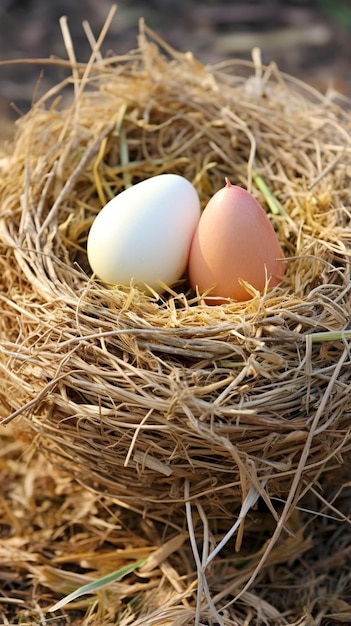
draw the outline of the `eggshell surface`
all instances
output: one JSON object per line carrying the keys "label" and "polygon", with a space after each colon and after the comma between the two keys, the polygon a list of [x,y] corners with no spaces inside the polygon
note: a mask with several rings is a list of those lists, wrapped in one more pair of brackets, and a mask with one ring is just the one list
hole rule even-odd
{"label": "eggshell surface", "polygon": [[200,201],[195,188],[188,180],[178,174],[162,174],[140,182],[120,193],[106,204],[96,217],[89,232],[87,243],[87,254],[89,263],[94,273],[105,282],[128,286],[131,282],[142,289],[148,286],[160,293],[164,290],[158,281],[170,285],[182,277],[187,265],[192,238],[200,217]]}
{"label": "eggshell surface", "polygon": [[202,293],[213,287],[205,300],[209,304],[220,304],[225,302],[224,298],[231,298],[238,301],[249,300],[252,296],[240,282],[240,278],[262,292],[269,277],[269,287],[277,285],[283,277],[285,265],[282,261],[283,253],[275,232],[265,212],[255,198],[244,189],[230,184],[227,179],[227,184],[212,197],[203,212],[193,238],[189,259],[189,279],[192,287]]}

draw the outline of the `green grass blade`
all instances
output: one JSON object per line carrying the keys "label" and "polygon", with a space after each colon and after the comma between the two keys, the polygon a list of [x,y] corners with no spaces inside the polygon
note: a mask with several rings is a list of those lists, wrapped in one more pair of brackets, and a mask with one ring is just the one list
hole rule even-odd
{"label": "green grass blade", "polygon": [[351,340],[351,330],[343,330],[341,331],[328,331],[313,333],[310,335],[312,343],[316,343],[330,341]]}
{"label": "green grass blade", "polygon": [[84,595],[93,593],[114,582],[119,580],[145,563],[146,559],[144,558],[130,565],[124,567],[83,586],[80,587],[76,590],[63,598],[48,610],[48,612],[55,612],[69,603]]}
{"label": "green grass blade", "polygon": [[285,213],[280,203],[269,188],[262,177],[254,170],[252,170],[252,177],[257,187],[263,195],[270,209],[272,214],[277,215],[281,215]]}

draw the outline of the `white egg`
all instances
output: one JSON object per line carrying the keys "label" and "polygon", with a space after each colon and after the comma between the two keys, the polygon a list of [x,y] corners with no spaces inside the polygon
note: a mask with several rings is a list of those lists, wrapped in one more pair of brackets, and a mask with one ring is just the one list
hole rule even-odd
{"label": "white egg", "polygon": [[88,236],[87,247],[88,261],[94,273],[105,282],[117,285],[128,285],[132,283],[142,289],[147,285],[159,293],[163,291],[160,281],[169,286],[180,278],[186,269],[192,238],[200,217],[200,204],[198,195],[193,185],[184,177],[174,174],[161,174],[141,182],[123,191],[105,205],[94,220]]}

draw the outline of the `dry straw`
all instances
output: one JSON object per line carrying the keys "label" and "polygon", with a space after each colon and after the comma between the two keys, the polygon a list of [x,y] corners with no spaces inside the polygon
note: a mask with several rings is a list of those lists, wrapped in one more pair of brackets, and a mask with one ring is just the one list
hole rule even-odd
{"label": "dry straw", "polygon": [[[102,58],[100,48],[104,32],[96,43],[86,27],[94,51],[88,64],[77,63],[65,20],[61,21],[70,62],[50,61],[71,71],[68,77],[42,97],[18,123],[15,139],[1,165],[0,273],[2,401],[8,412],[4,420],[33,431],[39,449],[89,489],[111,498],[124,509],[162,527],[165,542],[175,535],[188,545],[187,557],[174,560],[180,576],[192,581],[188,591],[172,582],[179,603],[153,600],[145,612],[128,624],[221,624],[288,623],[290,614],[251,591],[273,564],[286,563],[311,546],[312,537],[295,518],[301,505],[328,512],[345,524],[345,514],[330,503],[321,486],[332,483],[341,493],[345,466],[350,458],[351,376],[349,323],[351,318],[350,249],[351,119],[331,92],[326,96],[280,72],[274,64],[263,67],[257,50],[251,62],[233,61],[206,68],[191,55],[176,52],[141,23],[138,48],[123,56]],[[122,288],[105,286],[91,276],[85,253],[87,233],[96,214],[109,199],[136,182],[166,172],[182,174],[196,186],[203,206],[224,183],[224,177],[250,190],[267,210],[288,259],[284,283],[243,303],[209,307],[188,287],[186,277],[164,295],[140,293],[133,285]],[[191,601],[197,584],[198,590],[196,605]]]}

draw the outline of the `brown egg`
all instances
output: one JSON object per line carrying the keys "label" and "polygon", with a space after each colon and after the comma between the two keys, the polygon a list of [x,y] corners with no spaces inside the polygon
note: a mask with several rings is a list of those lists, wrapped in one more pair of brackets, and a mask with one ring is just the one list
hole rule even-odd
{"label": "brown egg", "polygon": [[221,304],[224,298],[231,298],[238,301],[250,300],[252,296],[238,280],[242,279],[260,292],[265,288],[267,278],[270,288],[280,283],[285,270],[284,256],[275,232],[264,210],[251,194],[238,186],[231,185],[230,180],[226,179],[226,185],[211,198],[203,212],[193,238],[190,251],[188,267],[190,283],[193,289],[197,288],[200,294],[213,287],[205,300],[209,304]]}

